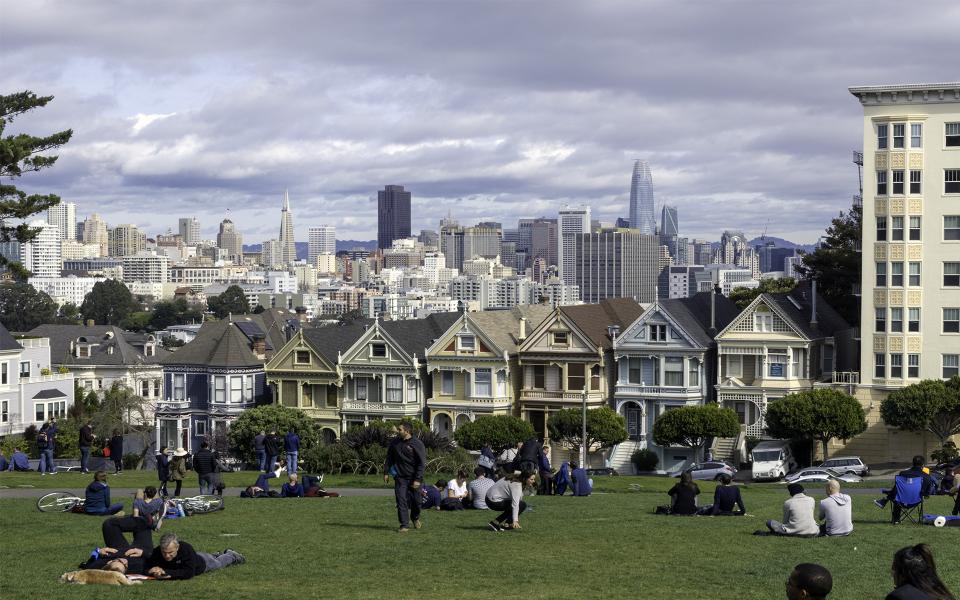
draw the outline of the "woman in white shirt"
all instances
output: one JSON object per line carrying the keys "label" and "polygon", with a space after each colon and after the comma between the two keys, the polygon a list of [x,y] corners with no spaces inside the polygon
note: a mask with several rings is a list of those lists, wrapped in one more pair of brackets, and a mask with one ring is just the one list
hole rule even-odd
{"label": "woman in white shirt", "polygon": [[457,510],[457,504],[462,509],[467,503],[468,494],[467,485],[467,475],[465,471],[459,470],[455,479],[451,479],[447,484],[445,497],[440,507],[452,510]]}

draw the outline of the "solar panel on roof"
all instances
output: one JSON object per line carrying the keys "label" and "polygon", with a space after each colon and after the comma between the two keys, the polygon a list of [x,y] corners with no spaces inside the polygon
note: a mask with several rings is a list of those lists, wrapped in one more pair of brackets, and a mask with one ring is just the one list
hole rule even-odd
{"label": "solar panel on roof", "polygon": [[273,350],[268,338],[262,329],[257,323],[250,321],[240,321],[234,323],[248,339],[252,341],[256,337],[264,338],[266,345],[266,350]]}

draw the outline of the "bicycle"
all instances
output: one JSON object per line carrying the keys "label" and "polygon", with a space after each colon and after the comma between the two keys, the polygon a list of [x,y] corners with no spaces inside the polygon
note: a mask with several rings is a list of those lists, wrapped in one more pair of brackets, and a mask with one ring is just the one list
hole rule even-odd
{"label": "bicycle", "polygon": [[[64,512],[81,510],[85,500],[69,492],[58,491],[49,493],[40,497],[37,502],[37,509],[42,512]],[[185,514],[203,514],[223,510],[224,502],[222,497],[210,495],[200,495],[195,497],[177,498],[167,500],[179,508],[183,508]]]}
{"label": "bicycle", "polygon": [[85,500],[69,492],[51,492],[40,497],[37,502],[37,507],[40,512],[67,512],[78,508],[82,508]]}

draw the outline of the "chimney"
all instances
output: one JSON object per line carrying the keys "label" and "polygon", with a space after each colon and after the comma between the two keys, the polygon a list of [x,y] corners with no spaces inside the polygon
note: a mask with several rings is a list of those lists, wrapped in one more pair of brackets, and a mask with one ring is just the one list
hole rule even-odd
{"label": "chimney", "polygon": [[817,301],[817,283],[815,279],[811,279],[811,313],[810,328],[816,328],[818,324],[816,311],[817,307],[816,305]]}
{"label": "chimney", "polygon": [[297,320],[301,323],[307,323],[308,319],[307,313],[307,309],[303,306],[299,306],[295,308],[296,316]]}
{"label": "chimney", "polygon": [[718,284],[711,287],[710,300],[710,329],[709,333],[712,335],[716,333],[716,313],[715,300],[717,292],[719,288]]}
{"label": "chimney", "polygon": [[251,347],[252,352],[259,358],[261,359],[265,358],[266,349],[266,345],[265,338],[259,335],[252,338]]}
{"label": "chimney", "polygon": [[607,327],[608,337],[613,341],[615,341],[620,332],[620,325],[610,325]]}
{"label": "chimney", "polygon": [[526,317],[521,317],[519,321],[519,330],[518,341],[524,341],[526,337]]}

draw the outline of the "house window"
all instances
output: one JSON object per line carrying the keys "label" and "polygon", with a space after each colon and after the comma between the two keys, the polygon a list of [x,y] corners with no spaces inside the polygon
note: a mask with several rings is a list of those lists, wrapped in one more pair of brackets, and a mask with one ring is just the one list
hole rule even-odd
{"label": "house window", "polygon": [[19,374],[20,378],[30,378],[31,374],[31,363],[28,361],[21,361],[19,364]]}
{"label": "house window", "polygon": [[754,313],[754,331],[761,332],[769,332],[773,330],[773,315],[769,313]]}
{"label": "house window", "polygon": [[943,333],[960,333],[960,308],[943,308]]}
{"label": "house window", "polygon": [[944,241],[955,241],[960,240],[960,215],[949,215],[944,217]]}
{"label": "house window", "polygon": [[893,148],[897,149],[904,148],[905,136],[905,124],[901,123],[893,124]]}
{"label": "house window", "polygon": [[45,411],[46,407],[45,403],[35,403],[35,421],[42,422],[46,420]]}
{"label": "house window", "polygon": [[945,147],[960,147],[960,122],[955,123],[945,123]]}
{"label": "house window", "polygon": [[726,372],[727,376],[742,377],[742,356],[736,355],[728,355],[726,358]]}
{"label": "house window", "polygon": [[886,266],[886,262],[875,262],[876,270],[876,287],[884,287],[887,285]]}
{"label": "house window", "polygon": [[909,219],[909,239],[912,241],[917,241],[921,240],[921,217],[917,216],[910,216]]}
{"label": "house window", "polygon": [[781,378],[786,377],[786,365],[788,361],[787,349],[770,349],[767,356],[768,368],[768,377]]}
{"label": "house window", "polygon": [[87,345],[82,345],[78,347],[78,357],[85,358],[90,357],[90,347]]}
{"label": "house window", "polygon": [[904,220],[902,216],[895,216],[891,218],[891,241],[904,241]]}
{"label": "house window", "polygon": [[366,401],[368,398],[368,378],[358,378],[355,382],[355,393],[357,401]]}
{"label": "house window", "polygon": [[247,402],[254,402],[254,376],[250,375],[246,375],[244,380],[245,384],[244,400]]}
{"label": "house window", "polygon": [[545,377],[546,369],[545,365],[534,365],[533,368],[534,385],[532,386],[536,389],[545,389]]}
{"label": "house window", "polygon": [[441,395],[454,395],[454,373],[451,371],[441,371]]}
{"label": "house window", "polygon": [[568,344],[568,332],[554,332],[552,335],[552,345],[565,346]]}
{"label": "house window", "polygon": [[638,357],[630,357],[628,365],[628,382],[632,384],[639,384],[642,382],[641,359]]}
{"label": "house window", "polygon": [[886,331],[886,308],[875,308],[875,332],[881,333]]}
{"label": "house window", "polygon": [[891,365],[890,374],[891,378],[896,378],[898,379],[903,377],[902,361],[903,355],[899,354],[891,354]]}
{"label": "house window", "polygon": [[649,326],[650,336],[650,341],[667,341],[667,325],[658,325],[654,324]]}
{"label": "house window", "polygon": [[892,307],[890,310],[890,316],[891,323],[890,332],[903,332],[903,309],[899,307]]}
{"label": "house window", "polygon": [[311,356],[309,351],[305,350],[297,350],[295,353],[295,363],[301,365],[309,365],[311,362]]}
{"label": "house window", "polygon": [[173,374],[173,399],[176,401],[181,401],[185,399],[185,374]]}
{"label": "house window", "polygon": [[0,403],[0,422],[5,423],[9,422],[9,401],[3,399]]}
{"label": "house window", "polygon": [[877,150],[884,150],[888,148],[888,124],[877,124]]}
{"label": "house window", "polygon": [[954,376],[960,375],[960,354],[945,354],[943,357],[942,375],[944,379],[948,379]]}
{"label": "house window", "polygon": [[904,183],[904,170],[892,170],[892,194],[897,195],[903,195],[905,190]]}
{"label": "house window", "polygon": [[386,375],[386,401],[399,403],[403,402],[403,390],[404,392],[403,377],[400,375]]}
{"label": "house window", "polygon": [[0,362],[0,384],[5,385],[9,384],[8,363],[6,362]]}
{"label": "house window", "polygon": [[910,170],[910,186],[909,190],[910,194],[921,194],[922,186],[922,172],[919,170]]}
{"label": "house window", "polygon": [[600,391],[601,387],[601,367],[598,365],[594,365],[591,369],[591,382],[590,389],[594,391]]}
{"label": "house window", "polygon": [[194,436],[207,436],[207,420],[197,420],[194,424]]}
{"label": "house window", "polygon": [[910,125],[911,131],[911,148],[922,148],[922,124],[918,123],[913,123]]}
{"label": "house window", "polygon": [[677,357],[666,357],[664,364],[664,386],[669,387],[683,387],[683,358]]}
{"label": "house window", "polygon": [[876,237],[877,241],[887,241],[887,217],[876,217]]}
{"label": "house window", "polygon": [[496,373],[496,397],[503,397],[507,396],[507,386],[506,388],[507,381],[506,372],[503,370],[498,370]]}
{"label": "house window", "polygon": [[960,262],[944,262],[944,270],[943,285],[946,287],[960,287]]}
{"label": "house window", "polygon": [[949,194],[960,193],[960,169],[945,169],[945,178],[944,193]]}
{"label": "house window", "polygon": [[485,398],[492,397],[492,374],[491,369],[474,369],[474,397],[483,397]]}
{"label": "house window", "polygon": [[461,335],[457,337],[458,345],[458,351],[473,351],[476,346],[476,341],[475,336],[469,335]]}
{"label": "house window", "polygon": [[570,363],[567,367],[567,390],[574,391],[581,391],[585,389],[585,365],[581,363]]}
{"label": "house window", "polygon": [[301,406],[306,407],[312,407],[314,404],[314,390],[315,386],[311,385],[303,385],[301,393]]}
{"label": "house window", "polygon": [[908,363],[907,378],[919,378],[920,372],[920,354],[908,354]]}
{"label": "house window", "polygon": [[243,399],[243,376],[231,376],[230,381],[230,402],[234,404],[242,403]]}
{"label": "house window", "polygon": [[822,355],[822,367],[823,372],[827,373],[831,373],[833,371],[834,353],[834,346],[830,345],[824,345]]}
{"label": "house window", "polygon": [[920,308],[908,308],[908,332],[920,332]]}
{"label": "house window", "polygon": [[370,356],[374,358],[387,358],[387,351],[386,344],[382,343],[373,343],[370,347]]}
{"label": "house window", "polygon": [[910,286],[921,286],[921,262],[909,262],[909,278],[908,282]]}
{"label": "house window", "polygon": [[407,378],[407,393],[406,402],[417,402],[417,380],[413,377]]}
{"label": "house window", "polygon": [[903,269],[904,265],[903,262],[891,262],[891,286],[898,287],[903,287]]}
{"label": "house window", "polygon": [[689,363],[688,374],[688,387],[699,387],[699,361],[695,359],[690,359]]}
{"label": "house window", "polygon": [[336,408],[338,405],[338,396],[337,387],[333,385],[328,385],[326,393],[326,406],[329,408]]}
{"label": "house window", "polygon": [[885,354],[881,353],[875,353],[875,378],[886,378]]}
{"label": "house window", "polygon": [[222,403],[226,402],[226,376],[214,376],[214,397],[213,399],[215,403]]}
{"label": "house window", "polygon": [[876,171],[877,190],[876,191],[877,195],[887,195],[887,171]]}
{"label": "house window", "polygon": [[141,396],[145,398],[150,396],[150,381],[141,381]]}

